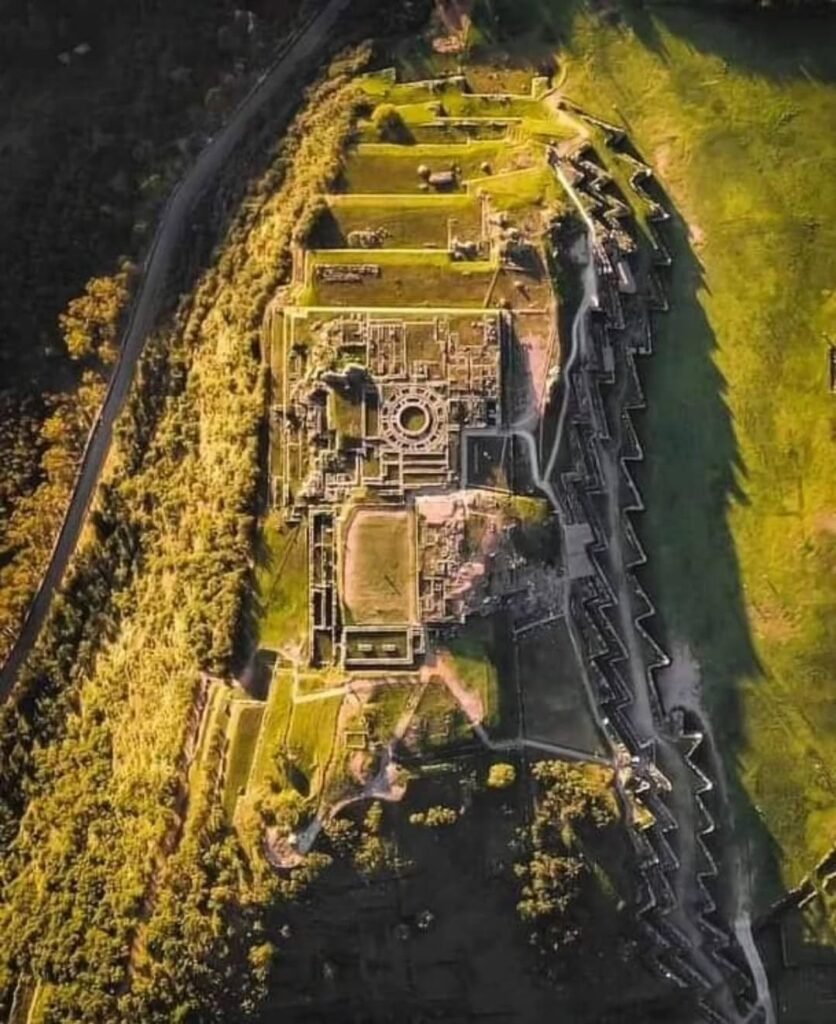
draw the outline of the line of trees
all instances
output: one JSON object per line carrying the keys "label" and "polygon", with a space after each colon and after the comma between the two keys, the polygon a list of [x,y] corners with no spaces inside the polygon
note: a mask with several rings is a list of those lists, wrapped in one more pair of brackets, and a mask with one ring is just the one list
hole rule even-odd
{"label": "line of trees", "polygon": [[584,883],[590,879],[590,868],[583,850],[576,840],[576,830],[585,826],[602,829],[616,821],[618,813],[613,787],[613,770],[594,764],[572,764],[560,761],[543,761],[533,765],[532,774],[538,785],[533,818],[523,837],[527,856],[515,864],[514,871],[521,884],[521,897],[517,906],[520,917],[535,926],[538,942],[544,949],[553,950],[578,941],[579,931],[572,912],[582,896]]}

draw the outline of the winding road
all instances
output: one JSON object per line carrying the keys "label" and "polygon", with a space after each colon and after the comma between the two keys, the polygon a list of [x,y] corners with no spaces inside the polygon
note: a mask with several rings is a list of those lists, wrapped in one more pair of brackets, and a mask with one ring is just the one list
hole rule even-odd
{"label": "winding road", "polygon": [[45,573],[31,603],[14,646],[0,672],[0,701],[10,694],[22,664],[36,642],[48,614],[54,592],[59,587],[76,547],[110,447],[113,427],[129,392],[137,362],[159,315],[179,246],[182,242],[198,199],[214,184],[222,168],[244,138],[254,119],[269,102],[284,96],[282,116],[291,110],[297,96],[295,83],[332,40],[337,19],[352,0],[330,0],[287,41],[269,69],[259,79],[227,123],[202,151],[193,165],[168,198],[142,267],[142,274],[123,336],[118,360],[114,368],[102,406],[88,436],[76,478],[74,488]]}

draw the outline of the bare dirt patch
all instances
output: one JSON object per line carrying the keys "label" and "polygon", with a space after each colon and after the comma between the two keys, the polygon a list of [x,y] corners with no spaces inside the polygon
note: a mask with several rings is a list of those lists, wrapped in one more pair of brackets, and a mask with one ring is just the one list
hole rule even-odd
{"label": "bare dirt patch", "polygon": [[460,706],[472,725],[480,725],[486,716],[481,696],[467,688],[457,674],[452,659],[444,652],[437,652],[434,657],[428,658],[428,663],[421,668],[421,679],[431,685],[441,683],[446,686],[451,694]]}

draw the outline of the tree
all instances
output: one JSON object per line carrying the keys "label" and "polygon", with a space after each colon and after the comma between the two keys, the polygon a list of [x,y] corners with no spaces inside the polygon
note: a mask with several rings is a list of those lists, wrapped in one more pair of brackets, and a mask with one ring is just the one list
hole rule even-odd
{"label": "tree", "polygon": [[513,785],[516,779],[516,770],[513,765],[506,763],[498,763],[491,766],[488,776],[487,783],[488,787],[496,789],[505,789]]}
{"label": "tree", "polygon": [[408,141],[409,137],[409,131],[401,115],[395,106],[389,103],[378,104],[372,114],[372,122],[378,135],[381,140],[398,143]]}
{"label": "tree", "polygon": [[257,978],[264,980],[267,976],[276,954],[276,947],[268,941],[254,946],[249,950],[248,959]]}
{"label": "tree", "polygon": [[455,824],[458,819],[458,813],[455,809],[438,805],[430,808],[425,812],[417,812],[410,815],[409,820],[411,824],[432,828],[447,826]]}
{"label": "tree", "polygon": [[124,270],[114,275],[89,279],[82,295],[70,301],[65,312],[59,316],[59,322],[68,352],[72,359],[81,360],[97,357],[109,364],[115,360],[118,344],[118,328],[121,315],[129,297],[128,272]]}

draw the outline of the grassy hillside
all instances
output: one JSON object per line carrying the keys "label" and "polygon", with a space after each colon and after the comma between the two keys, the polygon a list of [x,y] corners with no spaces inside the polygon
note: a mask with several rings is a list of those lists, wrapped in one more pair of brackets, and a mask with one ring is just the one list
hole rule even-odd
{"label": "grassy hillside", "polygon": [[836,406],[829,390],[827,336],[836,337],[832,255],[836,241],[836,62],[831,45],[834,20],[698,13],[685,8],[653,7],[640,12],[626,7],[619,22],[578,9],[555,22],[562,43],[558,55],[567,96],[610,119],[624,121],[644,158],[653,165],[677,213],[670,234],[675,258],[671,313],[659,320],[658,350],[647,371],[648,411],[641,424],[647,459],[642,483],[648,511],[641,529],[650,559],[650,586],[660,608],[667,646],[687,644],[699,665],[715,731],[731,778],[742,785],[736,803],[742,834],[762,838],[764,822],[784,881],[791,884],[836,841],[836,701],[833,684],[836,649],[833,613],[836,596]]}

